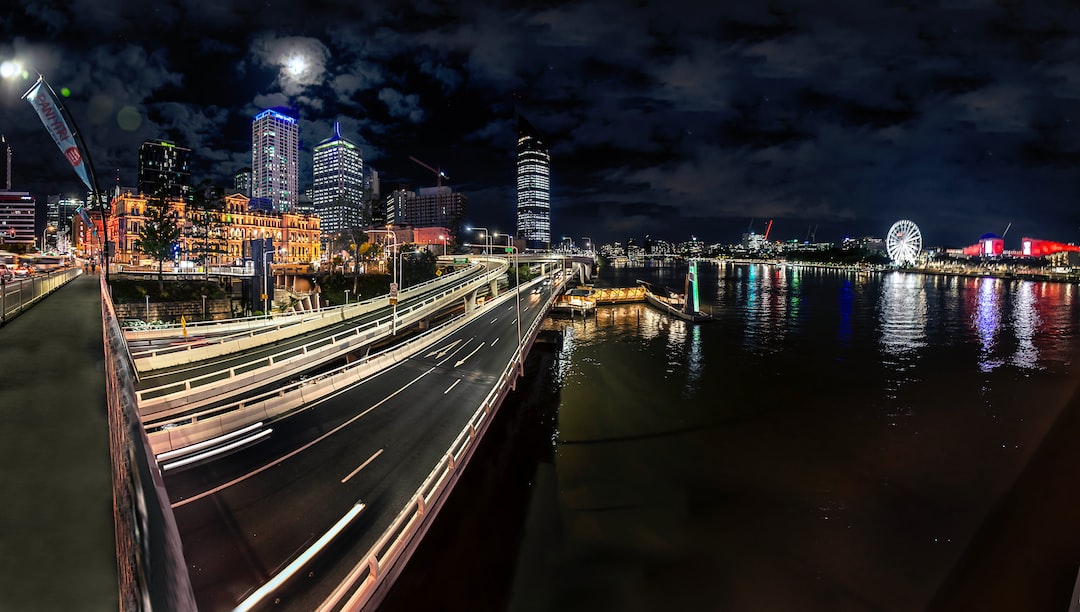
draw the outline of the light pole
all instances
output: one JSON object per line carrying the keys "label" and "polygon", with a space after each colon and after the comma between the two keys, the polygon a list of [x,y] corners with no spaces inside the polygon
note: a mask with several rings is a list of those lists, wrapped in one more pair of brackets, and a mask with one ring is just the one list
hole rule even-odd
{"label": "light pole", "polygon": [[439,237],[443,244],[443,256],[446,256],[447,253],[446,240],[447,237],[444,235],[440,235]]}
{"label": "light pole", "polygon": [[41,253],[44,254],[46,250],[46,245],[47,233],[50,231],[55,231],[55,228],[52,226],[46,226],[43,230],[42,235]]}
{"label": "light pole", "polygon": [[472,231],[482,231],[485,239],[485,243],[488,255],[490,255],[490,231],[485,227],[469,227],[468,229]]}
{"label": "light pole", "polygon": [[[264,303],[264,313],[268,318],[270,314],[268,303],[269,301],[269,292],[268,281],[270,274],[270,267],[268,258],[273,256],[279,251],[272,249],[263,253],[264,263],[264,271],[265,271],[263,287]],[[286,251],[283,246],[280,250],[280,254],[284,255]]]}
{"label": "light pole", "polygon": [[586,249],[586,253],[591,251],[591,238],[587,236],[582,236],[582,238],[585,242]]}
{"label": "light pole", "polygon": [[388,229],[384,230],[378,229],[367,229],[365,233],[379,233],[388,235],[393,240],[392,245],[394,252],[392,281],[390,289],[389,300],[392,307],[392,335],[396,335],[396,328],[397,284],[397,257],[396,259],[397,244],[396,233]]}
{"label": "light pole", "polygon": [[[523,363],[522,354],[523,350],[522,343],[520,296],[520,271],[518,258],[519,254],[517,248],[508,244],[507,258],[512,253],[514,257],[515,279],[515,297],[517,320],[517,332],[518,356],[517,356],[519,375],[523,374]],[[508,240],[509,243],[509,236],[507,236]]]}

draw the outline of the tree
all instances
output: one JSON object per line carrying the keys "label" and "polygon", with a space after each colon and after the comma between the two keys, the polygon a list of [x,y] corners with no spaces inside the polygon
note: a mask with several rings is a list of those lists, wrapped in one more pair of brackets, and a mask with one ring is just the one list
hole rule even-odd
{"label": "tree", "polygon": [[226,243],[223,234],[226,224],[222,215],[223,201],[221,197],[210,185],[209,181],[204,181],[194,190],[192,201],[188,207],[187,216],[189,223],[186,229],[191,240],[191,252],[195,260],[203,266],[207,279],[209,276],[209,265],[212,257],[219,256],[226,252]]}
{"label": "tree", "polygon": [[163,262],[173,257],[174,247],[181,235],[183,229],[180,225],[176,211],[171,209],[166,198],[160,195],[148,198],[145,218],[145,222],[139,232],[135,246],[146,255],[158,262],[158,275],[159,291],[164,291],[163,274]]}

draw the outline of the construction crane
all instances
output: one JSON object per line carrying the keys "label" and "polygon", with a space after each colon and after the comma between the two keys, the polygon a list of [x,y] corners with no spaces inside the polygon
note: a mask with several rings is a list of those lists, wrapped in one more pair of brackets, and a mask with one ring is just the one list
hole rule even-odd
{"label": "construction crane", "polygon": [[431,171],[436,174],[437,182],[437,187],[441,187],[441,183],[442,179],[450,179],[441,169],[437,169],[427,164],[412,156],[409,156],[409,159]]}

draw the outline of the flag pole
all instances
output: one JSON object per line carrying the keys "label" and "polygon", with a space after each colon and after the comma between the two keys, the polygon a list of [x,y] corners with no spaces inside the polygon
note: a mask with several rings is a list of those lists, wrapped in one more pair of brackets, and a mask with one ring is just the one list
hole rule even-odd
{"label": "flag pole", "polygon": [[[105,202],[101,198],[89,150],[73,117],[67,110],[43,75],[38,71],[38,81],[22,95],[35,109],[56,143],[90,190],[92,200],[97,202],[102,222],[103,230],[101,250],[103,258],[104,277],[108,281],[109,265],[109,245]],[[41,84],[46,88],[49,99],[43,102],[34,92]],[[50,105],[55,107],[55,111],[59,116],[59,122],[52,115]],[[79,168],[84,162],[85,168]],[[71,126],[69,131],[67,124]]]}

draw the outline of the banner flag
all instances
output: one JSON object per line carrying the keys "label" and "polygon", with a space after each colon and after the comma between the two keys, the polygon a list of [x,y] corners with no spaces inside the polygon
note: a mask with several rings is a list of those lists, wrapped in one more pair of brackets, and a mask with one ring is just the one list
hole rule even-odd
{"label": "banner flag", "polygon": [[92,183],[83,154],[76,139],[77,135],[70,129],[62,111],[62,107],[56,99],[55,94],[45,81],[40,76],[38,80],[23,96],[36,111],[47,130],[75,171],[90,191],[96,193],[95,187]]}

